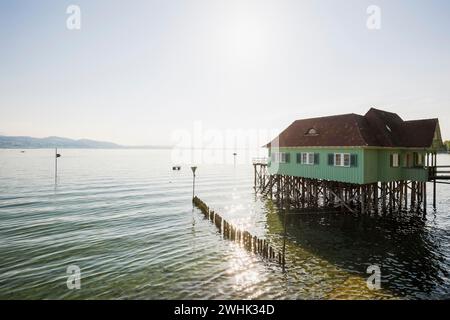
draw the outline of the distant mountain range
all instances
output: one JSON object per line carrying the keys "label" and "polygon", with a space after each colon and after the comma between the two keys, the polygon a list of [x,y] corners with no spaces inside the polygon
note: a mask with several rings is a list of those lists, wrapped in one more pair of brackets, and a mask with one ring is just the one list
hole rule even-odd
{"label": "distant mountain range", "polygon": [[123,146],[115,143],[85,139],[74,140],[74,139],[65,138],[54,136],[43,138],[37,138],[25,136],[6,136],[0,135],[0,148],[6,149],[10,148],[15,149],[50,148],[70,148],[93,149],[128,149],[132,148],[143,149],[164,149],[171,148],[168,146]]}

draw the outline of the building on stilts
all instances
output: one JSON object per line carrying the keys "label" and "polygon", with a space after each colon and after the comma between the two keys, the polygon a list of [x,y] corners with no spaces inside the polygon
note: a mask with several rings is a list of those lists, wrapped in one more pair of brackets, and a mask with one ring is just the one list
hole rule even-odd
{"label": "building on stilts", "polygon": [[365,115],[347,114],[299,120],[295,121],[267,145],[269,158],[265,159],[254,159],[254,184],[257,191],[273,198],[283,207],[311,210],[330,209],[358,213],[370,213],[404,211],[412,211],[425,214],[427,206],[427,183],[431,182],[433,186],[433,206],[436,207],[436,184],[450,178],[439,173],[441,167],[437,166],[437,153],[444,149],[438,119],[430,119],[406,121],[394,113],[371,108]]}

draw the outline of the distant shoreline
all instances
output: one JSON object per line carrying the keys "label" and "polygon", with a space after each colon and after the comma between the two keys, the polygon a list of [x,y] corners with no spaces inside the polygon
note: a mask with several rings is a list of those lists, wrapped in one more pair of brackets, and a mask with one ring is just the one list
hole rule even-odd
{"label": "distant shoreline", "polygon": [[258,150],[262,149],[264,147],[246,148],[210,148],[204,147],[206,148],[202,148],[194,147],[196,148],[188,147],[165,146],[131,147],[118,147],[114,148],[100,147],[68,147],[64,146],[40,147],[4,147],[0,146],[0,150],[53,150],[56,148],[63,150],[65,149],[68,150],[72,149],[75,150],[170,150],[174,149],[181,150],[212,150],[231,151],[229,152],[235,151]]}
{"label": "distant shoreline", "polygon": [[52,150],[56,148],[61,149],[69,149],[92,150],[168,150],[174,148],[169,146],[165,146],[133,147],[88,147],[66,146],[57,146],[35,147],[24,147],[4,146],[0,146],[0,149],[5,150],[43,150],[48,149]]}
{"label": "distant shoreline", "polygon": [[10,136],[0,135],[0,149],[52,149],[56,148],[75,149],[171,149],[173,146],[161,145],[153,145],[127,146],[118,144],[111,142],[101,141],[86,139],[73,139],[55,136],[53,136],[42,138],[38,138],[27,136]]}

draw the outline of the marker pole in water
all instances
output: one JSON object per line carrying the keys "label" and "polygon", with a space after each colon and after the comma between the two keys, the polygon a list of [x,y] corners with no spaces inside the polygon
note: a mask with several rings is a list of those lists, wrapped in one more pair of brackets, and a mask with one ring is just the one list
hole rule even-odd
{"label": "marker pole in water", "polygon": [[196,166],[192,166],[191,169],[193,173],[193,188],[192,199],[194,199],[195,195],[195,180],[196,176],[195,173],[197,168]]}
{"label": "marker pole in water", "polygon": [[234,159],[234,168],[236,165],[236,159],[237,153],[235,152],[233,153]]}
{"label": "marker pole in water", "polygon": [[[287,228],[286,224],[287,222],[287,211],[288,209],[285,209],[284,212],[283,222],[284,232],[283,238],[282,257],[282,269],[284,273],[285,271],[285,258],[286,246]],[[288,207],[289,209],[289,199],[288,201]]]}
{"label": "marker pole in water", "polygon": [[57,152],[57,148],[55,148],[55,185],[57,182],[57,164],[58,156],[57,158],[58,153]]}
{"label": "marker pole in water", "polygon": [[58,154],[58,150],[59,149],[55,148],[55,185],[57,182],[57,170],[58,166],[57,168],[58,158],[62,155]]}

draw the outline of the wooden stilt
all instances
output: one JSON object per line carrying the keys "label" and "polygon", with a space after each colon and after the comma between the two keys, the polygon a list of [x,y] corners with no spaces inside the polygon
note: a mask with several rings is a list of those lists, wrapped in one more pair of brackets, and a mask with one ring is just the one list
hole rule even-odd
{"label": "wooden stilt", "polygon": [[[409,181],[403,180],[363,184],[356,184],[275,174],[270,176],[266,171],[254,168],[255,178],[254,184],[257,186],[264,185],[264,194],[274,198],[282,210],[289,208],[318,210],[323,208],[338,209],[343,212],[348,212],[368,214],[383,212],[426,212],[427,200],[426,182],[420,181]],[[425,160],[429,166],[435,165],[435,154],[430,153]],[[433,184],[433,208],[436,204],[435,179],[430,179]],[[231,230],[230,238],[234,238],[234,230]],[[430,178],[433,171],[430,168]]]}
{"label": "wooden stilt", "polygon": [[426,186],[426,182],[423,182],[423,217],[425,218],[427,210],[427,201]]}

